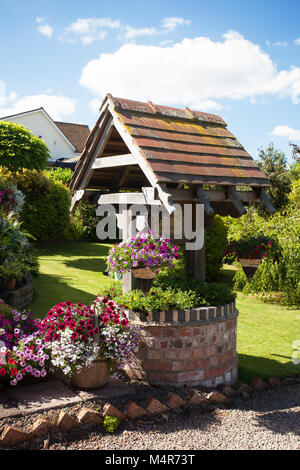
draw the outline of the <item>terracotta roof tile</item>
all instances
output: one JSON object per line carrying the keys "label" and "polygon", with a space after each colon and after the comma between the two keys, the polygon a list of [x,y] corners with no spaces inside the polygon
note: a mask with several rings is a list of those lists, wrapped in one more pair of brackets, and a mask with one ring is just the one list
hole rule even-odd
{"label": "terracotta roof tile", "polygon": [[59,122],[55,121],[56,126],[60,129],[67,138],[73,145],[78,153],[80,153],[84,150],[85,143],[90,133],[89,127],[87,125],[71,123]]}

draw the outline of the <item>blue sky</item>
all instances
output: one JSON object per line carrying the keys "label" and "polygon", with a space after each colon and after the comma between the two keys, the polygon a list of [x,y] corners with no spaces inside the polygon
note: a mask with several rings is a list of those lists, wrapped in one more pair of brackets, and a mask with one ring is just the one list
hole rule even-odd
{"label": "blue sky", "polygon": [[54,0],[0,0],[0,116],[43,106],[55,120],[86,123],[92,128],[97,118],[97,109],[106,92],[123,97],[179,107],[188,107],[221,115],[227,122],[229,128],[253,156],[257,156],[259,147],[266,147],[271,141],[291,159],[289,140],[300,145],[300,123],[299,114],[300,92],[300,0],[225,0],[150,1]]}

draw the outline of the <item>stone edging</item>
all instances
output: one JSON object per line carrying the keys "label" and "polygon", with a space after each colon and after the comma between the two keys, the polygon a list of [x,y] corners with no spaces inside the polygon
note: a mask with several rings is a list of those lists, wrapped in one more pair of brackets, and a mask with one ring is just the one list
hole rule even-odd
{"label": "stone edging", "polygon": [[135,312],[131,310],[127,310],[128,314],[130,320],[139,321],[146,323],[158,323],[162,324],[166,323],[171,324],[192,324],[190,323],[204,324],[221,321],[238,317],[238,310],[236,309],[235,300],[222,306],[212,306],[178,310],[161,311],[144,313]]}
{"label": "stone edging", "polygon": [[170,391],[165,405],[153,397],[147,397],[145,404],[143,408],[133,401],[129,399],[124,407],[123,412],[108,402],[104,405],[101,413],[90,408],[83,406],[75,417],[65,411],[61,411],[56,422],[51,422],[45,418],[37,418],[34,423],[28,431],[13,426],[7,425],[4,429],[0,438],[0,448],[10,448],[34,439],[47,435],[48,439],[44,441],[44,450],[49,444],[49,437],[51,433],[58,430],[70,432],[75,428],[103,424],[103,419],[107,416],[112,416],[117,417],[122,420],[141,418],[145,416],[162,414],[164,416],[168,412],[180,407],[186,407],[198,405],[206,409],[222,408],[233,405],[233,398],[240,395],[244,400],[248,400],[252,391],[260,392],[283,385],[287,385],[300,383],[300,374],[297,378],[288,378],[284,379],[272,378],[268,379],[268,383],[257,377],[253,377],[250,386],[244,383],[240,382],[233,388],[226,386],[222,387],[222,393],[218,391],[214,391],[202,394],[198,391],[194,389],[187,391],[184,398]]}

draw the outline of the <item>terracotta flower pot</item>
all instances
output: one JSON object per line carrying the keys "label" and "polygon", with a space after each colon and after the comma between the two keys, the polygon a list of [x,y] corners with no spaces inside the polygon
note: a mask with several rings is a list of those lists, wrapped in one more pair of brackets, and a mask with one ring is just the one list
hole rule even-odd
{"label": "terracotta flower pot", "polygon": [[95,360],[90,367],[82,367],[78,372],[74,373],[71,379],[71,384],[81,389],[86,390],[96,389],[104,387],[108,382],[109,374],[107,361],[101,360]]}
{"label": "terracotta flower pot", "polygon": [[10,278],[5,281],[5,290],[14,290],[16,285],[16,279],[14,278]]}
{"label": "terracotta flower pot", "polygon": [[262,259],[239,259],[239,261],[246,276],[249,283],[251,282],[257,269],[261,263],[262,261]]}
{"label": "terracotta flower pot", "polygon": [[137,283],[139,287],[142,291],[145,296],[147,296],[153,284],[154,279],[156,275],[150,268],[146,267],[147,268],[138,268],[132,269],[133,276],[137,279]]}

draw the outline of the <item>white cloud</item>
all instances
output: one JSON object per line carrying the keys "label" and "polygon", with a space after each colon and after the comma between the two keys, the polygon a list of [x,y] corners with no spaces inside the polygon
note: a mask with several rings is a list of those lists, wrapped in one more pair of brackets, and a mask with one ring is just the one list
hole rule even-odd
{"label": "white cloud", "polygon": [[288,46],[288,43],[285,41],[279,41],[275,42],[272,44],[273,46],[286,47]]}
{"label": "white cloud", "polygon": [[296,39],[295,38],[294,42],[296,45],[300,45],[300,38]]}
{"label": "white cloud", "polygon": [[[288,70],[279,70],[268,54],[262,50],[260,46],[246,39],[236,31],[228,31],[221,41],[213,41],[207,37],[198,37],[191,39],[185,39],[168,47],[148,45],[125,44],[115,52],[102,54],[97,58],[88,62],[81,72],[80,84],[89,89],[99,97],[103,97],[108,91],[116,96],[140,100],[151,100],[156,103],[191,106],[198,103],[205,103],[207,108],[215,109],[219,106],[218,99],[242,99],[246,98],[262,100],[265,96],[272,95],[279,97],[290,97],[294,103],[300,103],[300,67],[292,67]],[[125,71],[120,75],[120,70]]]}
{"label": "white cloud", "polygon": [[89,106],[91,109],[94,115],[97,115],[99,111],[101,103],[101,100],[95,98],[90,101]]}
{"label": "white cloud", "polygon": [[158,34],[158,33],[157,29],[153,27],[151,28],[144,28],[136,29],[129,26],[125,26],[126,32],[123,37],[126,39],[132,40],[133,39],[136,37],[141,36],[152,36]]}
{"label": "white cloud", "polygon": [[0,117],[3,117],[23,112],[42,107],[46,110],[53,119],[60,120],[67,116],[71,115],[75,111],[76,105],[76,100],[63,96],[48,94],[27,95],[16,100],[16,93],[11,93],[8,97],[5,92],[5,84],[0,81]]}
{"label": "white cloud", "polygon": [[279,125],[275,127],[271,133],[273,136],[285,137],[290,140],[296,140],[300,141],[300,130],[295,129],[291,127],[284,125]]}
{"label": "white cloud", "polygon": [[53,33],[53,28],[47,24],[43,24],[38,27],[38,31],[43,35],[47,37],[51,38]]}
{"label": "white cloud", "polygon": [[75,42],[75,38],[78,38],[84,45],[89,44],[97,40],[101,40],[105,38],[107,34],[107,30],[110,29],[111,30],[120,28],[121,24],[119,20],[113,20],[110,18],[79,18],[74,22],[67,26],[61,39],[70,42]]}
{"label": "white cloud", "polygon": [[186,20],[180,17],[167,17],[169,18],[165,18],[161,21],[162,27],[170,31],[174,31],[178,26],[185,25],[190,25],[191,23],[191,21],[190,20]]}

